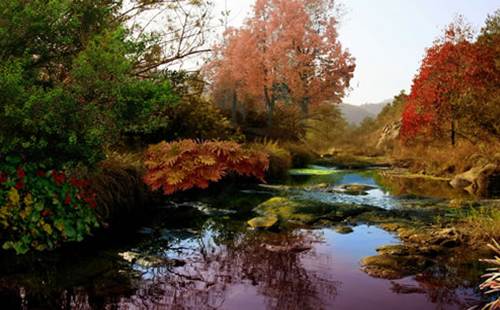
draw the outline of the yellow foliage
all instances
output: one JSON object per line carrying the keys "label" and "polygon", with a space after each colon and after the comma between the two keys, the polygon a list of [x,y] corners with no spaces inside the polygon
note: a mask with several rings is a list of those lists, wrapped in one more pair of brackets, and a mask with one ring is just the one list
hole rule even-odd
{"label": "yellow foliage", "polygon": [[46,232],[50,235],[52,235],[52,229],[51,225],[46,223],[46,225],[45,223],[42,227],[45,232]]}
{"label": "yellow foliage", "polygon": [[64,224],[63,224],[59,222],[58,222],[54,225],[59,231],[63,231],[65,227]]}
{"label": "yellow foliage", "polygon": [[31,205],[33,203],[33,199],[31,194],[27,194],[25,198],[24,197],[24,202],[26,205],[27,206]]}
{"label": "yellow foliage", "polygon": [[20,199],[19,193],[18,192],[16,188],[12,187],[9,191],[8,196],[9,200],[11,201],[12,205],[17,205],[19,203]]}

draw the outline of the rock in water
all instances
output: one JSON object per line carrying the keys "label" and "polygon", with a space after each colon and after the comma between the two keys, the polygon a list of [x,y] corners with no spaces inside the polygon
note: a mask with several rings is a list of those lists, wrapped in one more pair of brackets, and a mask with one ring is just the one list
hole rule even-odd
{"label": "rock in water", "polygon": [[353,229],[351,227],[345,226],[338,226],[334,228],[335,232],[336,232],[340,234],[348,234],[353,232]]}
{"label": "rock in water", "polygon": [[493,194],[498,190],[496,185],[499,183],[500,178],[499,174],[500,174],[499,168],[497,165],[490,163],[483,163],[463,173],[456,176],[450,183],[451,186],[455,188],[463,188],[471,194],[476,196],[485,197],[489,196]]}
{"label": "rock in water", "polygon": [[381,254],[379,255],[372,256],[362,259],[359,263],[362,270],[369,275],[376,278],[393,279],[401,279],[401,278],[419,273],[425,270],[431,263],[431,261],[425,257],[420,255],[397,255]]}
{"label": "rock in water", "polygon": [[286,246],[274,245],[265,244],[261,245],[263,246],[269,251],[279,253],[299,253],[313,249],[312,248],[312,247],[308,245],[284,245]]}
{"label": "rock in water", "polygon": [[251,228],[256,229],[267,229],[274,226],[278,221],[278,218],[273,216],[269,216],[265,217],[256,217],[248,221],[247,222],[247,223]]}

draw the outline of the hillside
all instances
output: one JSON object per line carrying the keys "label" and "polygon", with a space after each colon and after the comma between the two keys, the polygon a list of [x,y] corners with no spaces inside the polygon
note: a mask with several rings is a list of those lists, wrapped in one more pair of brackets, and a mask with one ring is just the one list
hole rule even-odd
{"label": "hillside", "polygon": [[390,98],[379,103],[372,103],[360,105],[359,106],[346,103],[341,103],[340,106],[341,111],[348,123],[352,123],[356,125],[360,124],[364,118],[369,117],[375,118],[385,105],[393,101]]}

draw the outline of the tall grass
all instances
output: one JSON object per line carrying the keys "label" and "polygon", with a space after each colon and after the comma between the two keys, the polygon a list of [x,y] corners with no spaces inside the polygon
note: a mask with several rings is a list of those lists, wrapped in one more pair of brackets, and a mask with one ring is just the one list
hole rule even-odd
{"label": "tall grass", "polygon": [[500,207],[496,206],[480,206],[478,207],[473,207],[458,211],[459,222],[457,223],[457,227],[464,235],[468,236],[469,242],[484,241],[500,237]]}
{"label": "tall grass", "polygon": [[143,210],[151,203],[153,195],[149,186],[145,184],[142,178],[144,174],[145,170],[140,152],[125,152],[109,151],[106,159],[96,165],[97,172],[90,173],[87,177],[96,195],[96,202],[99,214],[111,222],[122,216],[133,213],[139,210]]}

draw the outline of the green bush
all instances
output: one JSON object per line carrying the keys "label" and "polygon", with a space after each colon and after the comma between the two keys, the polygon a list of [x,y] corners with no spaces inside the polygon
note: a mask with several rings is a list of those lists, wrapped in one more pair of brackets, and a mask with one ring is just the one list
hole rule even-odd
{"label": "green bush", "polygon": [[[90,165],[103,159],[105,147],[116,143],[123,133],[153,132],[168,125],[168,109],[177,103],[178,99],[168,78],[161,76],[138,77],[135,66],[147,42],[131,40],[129,30],[121,24],[112,22],[115,18],[113,11],[119,4],[103,1],[93,1],[91,6],[85,1],[27,1],[0,1],[0,91],[2,98],[0,109],[0,164],[8,156],[23,156],[26,161],[46,164],[57,169],[69,166]],[[11,29],[13,33],[4,33],[5,29]]]}
{"label": "green bush", "polygon": [[70,179],[64,173],[60,173],[54,170],[46,171],[44,165],[28,164],[21,164],[20,158],[9,158],[9,164],[0,166],[0,235],[3,242],[3,249],[13,249],[18,253],[24,253],[31,249],[42,250],[55,248],[63,242],[83,240],[85,235],[90,235],[93,228],[99,227],[102,223],[96,211],[95,195],[87,182],[74,177]]}

